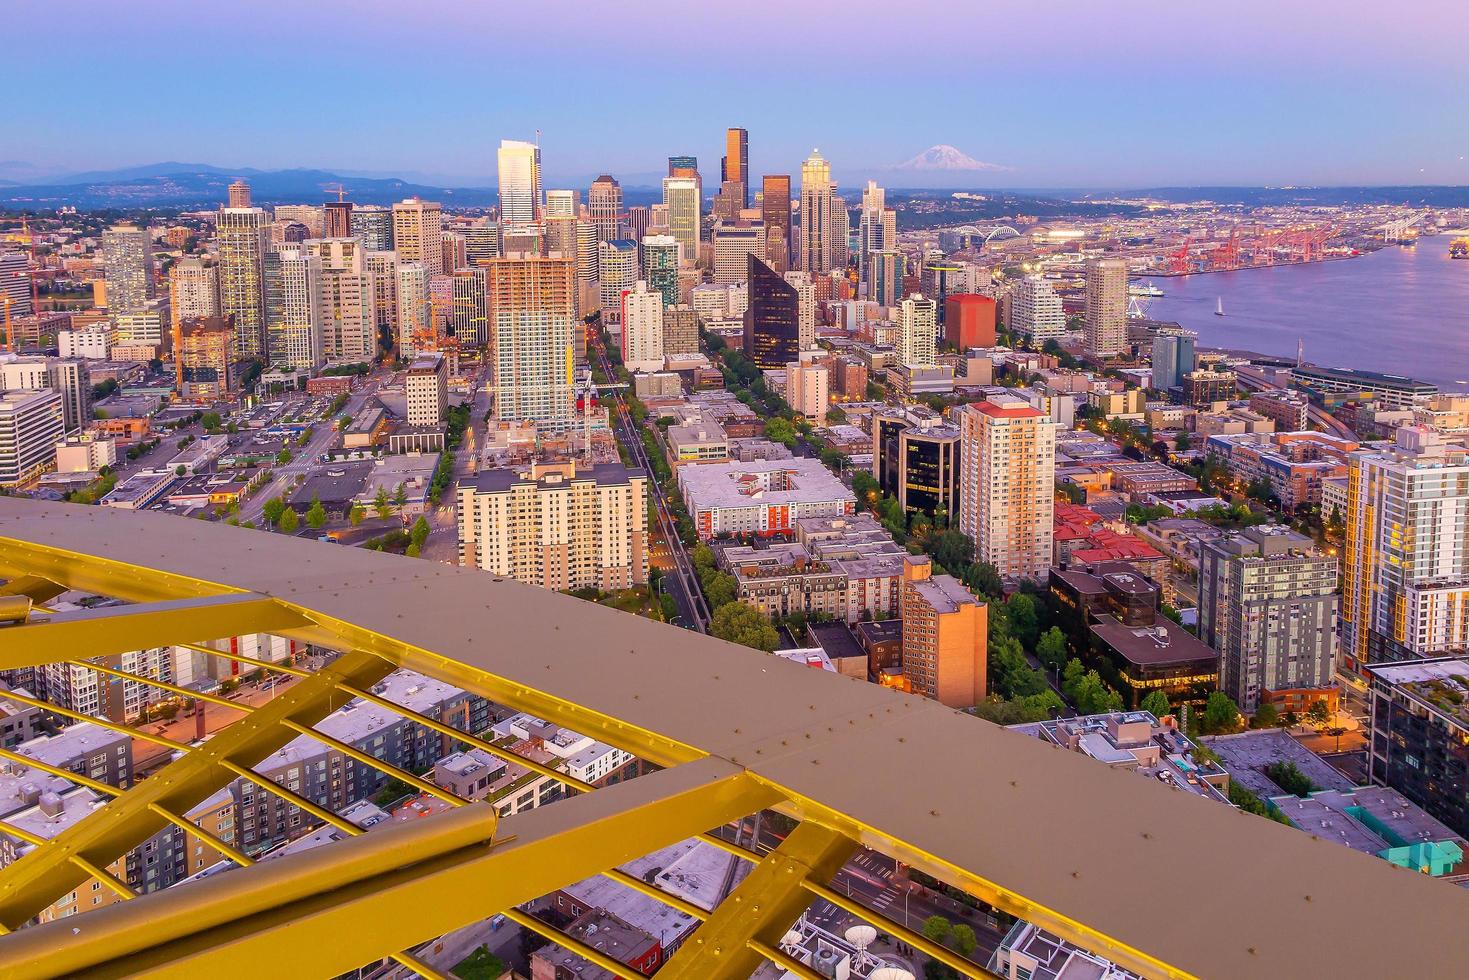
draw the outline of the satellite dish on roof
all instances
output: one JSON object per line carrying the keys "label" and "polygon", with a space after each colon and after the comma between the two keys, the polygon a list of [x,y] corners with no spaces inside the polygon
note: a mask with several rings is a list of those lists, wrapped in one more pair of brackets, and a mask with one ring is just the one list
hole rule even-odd
{"label": "satellite dish on roof", "polygon": [[868,980],[914,980],[914,974],[904,969],[891,966],[884,966],[873,971],[869,975]]}
{"label": "satellite dish on roof", "polygon": [[803,935],[798,931],[793,929],[786,932],[781,941],[781,945],[792,947],[799,945]]}
{"label": "satellite dish on roof", "polygon": [[844,934],[847,941],[860,951],[864,950],[877,939],[877,931],[874,927],[864,924],[858,924],[846,930]]}

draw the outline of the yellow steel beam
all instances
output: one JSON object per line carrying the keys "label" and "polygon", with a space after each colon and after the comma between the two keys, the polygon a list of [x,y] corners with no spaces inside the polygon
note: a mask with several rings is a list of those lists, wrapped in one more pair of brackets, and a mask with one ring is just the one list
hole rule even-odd
{"label": "yellow steel beam", "polygon": [[243,663],[297,677],[309,677],[312,672],[283,664],[279,664],[227,652],[204,645],[193,643],[175,643],[174,645],[223,659]]}
{"label": "yellow steel beam", "polygon": [[0,596],[26,596],[38,604],[44,603],[64,593],[66,588],[45,578],[35,575],[19,575],[0,585]]}
{"label": "yellow steel beam", "polygon": [[802,883],[807,880],[829,881],[857,847],[854,841],[838,832],[805,820],[755,868],[716,909],[712,917],[694,932],[659,974],[665,980],[746,980],[759,966],[766,954],[751,943],[774,949],[794,921],[812,902]]}
{"label": "yellow steel beam", "polygon": [[[0,748],[0,758],[53,775],[58,776],[88,788],[102,795],[115,797],[124,794],[123,789],[90,778],[81,774],[37,760],[9,749]],[[0,881],[3,881],[3,872],[0,872]]]}
{"label": "yellow steel beam", "polygon": [[226,698],[208,694],[159,680],[142,676],[96,663],[81,661],[67,661],[67,665],[89,669],[111,676],[166,691],[188,698],[218,705],[245,713],[249,713],[255,710],[254,706],[230,700]]}
{"label": "yellow steel beam", "polygon": [[[253,766],[295,736],[295,732],[279,723],[287,719],[312,724],[348,700],[335,689],[338,682],[371,685],[392,670],[392,665],[365,653],[344,655],[318,675],[296,685],[228,727],[60,834],[45,846],[36,848],[0,872],[0,924],[16,929],[83,881],[70,858],[73,854],[106,866],[165,826],[166,820],[149,807],[152,803],[172,813],[183,813],[228,783],[234,774],[223,765]],[[57,771],[3,749],[0,756],[11,757],[45,771]],[[90,786],[96,782],[62,770],[58,774]],[[106,792],[120,792],[108,786]]]}
{"label": "yellow steel beam", "polygon": [[246,590],[226,584],[206,582],[199,579],[115,560],[96,554],[86,554],[15,538],[7,538],[5,549],[0,549],[0,575],[11,580],[28,577],[42,579],[71,590],[126,599],[136,602],[147,602],[184,597],[197,597],[241,593]]}
{"label": "yellow steel beam", "polygon": [[44,700],[31,697],[12,691],[0,691],[0,700],[7,700],[28,705],[81,722],[86,723],[168,748],[174,751],[188,752],[191,746],[166,737],[117,723],[107,719],[60,707]]}
{"label": "yellow steel beam", "polygon": [[757,940],[749,940],[748,947],[774,964],[804,980],[827,980],[823,975],[783,952],[777,947],[770,946]]}
{"label": "yellow steel beam", "polygon": [[257,632],[278,632],[310,624],[301,613],[267,596],[242,594],[175,600],[65,612],[5,629],[0,641],[0,670],[67,661],[80,656],[88,657],[110,655],[157,646]]}
{"label": "yellow steel beam", "polygon": [[672,894],[620,869],[614,868],[603,872],[604,876],[673,908],[698,921],[706,921],[711,915],[710,911]]}
{"label": "yellow steel beam", "polygon": [[83,939],[70,933],[77,920],[58,921],[23,930],[0,942],[0,975],[17,980],[88,970],[89,976],[174,975],[235,976],[258,972],[262,963],[289,961],[293,974],[326,977],[404,950],[539,896],[780,801],[778,795],[738,767],[714,758],[657,772],[499,820],[500,843],[487,843],[491,823],[482,804],[446,811],[429,820],[406,822],[278,860],[269,861],[88,913]]}

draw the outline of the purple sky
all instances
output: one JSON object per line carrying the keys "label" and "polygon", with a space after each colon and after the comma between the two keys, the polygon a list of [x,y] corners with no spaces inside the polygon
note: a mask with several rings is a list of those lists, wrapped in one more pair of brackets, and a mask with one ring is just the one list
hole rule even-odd
{"label": "purple sky", "polygon": [[540,127],[547,176],[655,172],[669,153],[695,153],[707,175],[716,172],[724,125],[748,127],[753,172],[792,172],[812,146],[820,147],[844,183],[941,142],[1006,168],[979,181],[992,186],[1126,186],[1223,183],[1469,183],[1469,7],[1461,0],[1425,0],[1395,5],[1360,0],[1208,3],[1195,0],[1054,0],[1050,3],[697,0],[501,3],[394,2],[245,4],[90,1],[71,5],[12,3],[5,14],[7,75],[18,98],[6,100],[1,158],[56,171],[88,170],[169,160],[267,168],[299,166],[484,178],[494,173],[494,148],[501,137],[529,138]]}

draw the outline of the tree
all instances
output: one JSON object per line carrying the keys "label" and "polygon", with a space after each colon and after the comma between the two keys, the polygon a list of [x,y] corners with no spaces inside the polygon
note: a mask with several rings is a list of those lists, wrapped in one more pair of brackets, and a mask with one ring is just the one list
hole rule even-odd
{"label": "tree", "polygon": [[385,519],[392,514],[392,505],[387,491],[385,487],[379,487],[374,499],[374,510],[378,519]]}
{"label": "tree", "polygon": [[1237,706],[1223,691],[1215,691],[1209,695],[1204,710],[1202,722],[1205,731],[1211,733],[1225,733],[1233,731],[1239,727],[1239,711]]}
{"label": "tree", "polygon": [[1269,779],[1288,794],[1304,797],[1320,789],[1309,777],[1302,773],[1294,762],[1286,761],[1276,761],[1265,766],[1263,772]]}
{"label": "tree", "polygon": [[1325,700],[1319,699],[1311,704],[1307,712],[1307,718],[1308,722],[1319,727],[1329,724],[1331,720],[1331,712]]}
{"label": "tree", "polygon": [[221,424],[221,416],[216,412],[211,411],[203,413],[200,419],[200,423],[203,429],[207,431],[212,431],[218,429]]}
{"label": "tree", "polygon": [[404,552],[407,557],[419,557],[421,553],[419,545],[410,542]]}
{"label": "tree", "polygon": [[1279,720],[1279,711],[1273,703],[1263,703],[1257,708],[1251,721],[1252,727],[1264,729],[1276,727]]}
{"label": "tree", "polygon": [[365,509],[359,504],[354,504],[350,510],[348,515],[349,521],[353,527],[359,526],[365,518]]}
{"label": "tree", "polygon": [[952,944],[954,949],[963,956],[968,957],[978,948],[977,938],[972,928],[968,924],[961,923],[955,925],[952,930]]}
{"label": "tree", "polygon": [[1043,665],[1051,669],[1059,669],[1067,660],[1067,646],[1065,636],[1058,627],[1052,626],[1039,639],[1035,648],[1037,656]]}
{"label": "tree", "polygon": [[1175,438],[1175,447],[1178,452],[1183,452],[1189,449],[1191,445],[1191,439],[1188,431],[1180,431]]}
{"label": "tree", "polygon": [[937,943],[946,944],[951,936],[953,927],[947,918],[937,914],[929,917],[924,921],[921,932],[925,937]]}
{"label": "tree", "polygon": [[183,464],[180,464],[175,467],[175,475],[181,477],[185,475],[187,471],[187,467]]}
{"label": "tree", "polygon": [[781,443],[789,447],[794,447],[796,440],[795,428],[789,421],[782,418],[776,417],[767,420],[764,431],[765,437],[775,442]]}
{"label": "tree", "polygon": [[978,594],[989,597],[999,597],[1003,591],[1003,582],[996,567],[989,562],[979,561],[970,566],[964,577],[965,583]]}
{"label": "tree", "polygon": [[277,524],[286,508],[285,498],[279,496],[266,501],[263,506],[263,517],[268,524],[273,526]]}
{"label": "tree", "polygon": [[1172,707],[1166,695],[1161,690],[1155,690],[1148,693],[1143,699],[1139,706],[1141,710],[1152,713],[1157,719],[1172,713]]}
{"label": "tree", "polygon": [[320,529],[327,521],[327,515],[322,504],[317,497],[313,496],[311,505],[307,512],[306,519],[308,526],[314,529]]}
{"label": "tree", "polygon": [[277,525],[280,531],[287,534],[293,534],[298,530],[300,521],[294,509],[287,508],[281,514]]}
{"label": "tree", "polygon": [[404,483],[400,482],[395,489],[393,497],[393,502],[396,507],[400,509],[406,505],[408,501],[408,497],[406,487]]}
{"label": "tree", "polygon": [[701,579],[707,603],[712,610],[716,610],[726,605],[734,603],[737,594],[738,584],[735,578],[727,573],[719,572],[714,572]]}
{"label": "tree", "polygon": [[1039,631],[1039,618],[1035,601],[1030,595],[1016,592],[1006,601],[1006,611],[1011,630],[1023,647],[1034,648],[1037,642]]}
{"label": "tree", "polygon": [[929,553],[935,562],[952,571],[959,571],[969,566],[973,561],[974,549],[973,542],[959,530],[944,530],[933,536],[930,542]]}
{"label": "tree", "polygon": [[768,652],[774,651],[779,642],[778,633],[765,615],[754,607],[736,602],[729,602],[715,610],[710,625],[710,633],[718,638]]}
{"label": "tree", "polygon": [[293,457],[290,451],[283,447],[276,456],[276,461],[278,465],[284,465],[288,464],[292,461]]}

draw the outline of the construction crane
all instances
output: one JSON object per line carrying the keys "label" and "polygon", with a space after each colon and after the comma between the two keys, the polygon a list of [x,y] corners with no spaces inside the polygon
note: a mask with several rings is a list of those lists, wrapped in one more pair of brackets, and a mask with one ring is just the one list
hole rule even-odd
{"label": "construction crane", "polygon": [[629,385],[623,382],[596,383],[589,371],[577,384],[574,389],[574,402],[575,410],[582,415],[583,433],[583,451],[585,459],[588,463],[592,463],[592,429],[593,413],[599,392],[628,389]]}
{"label": "construction crane", "polygon": [[338,199],[338,203],[344,203],[347,190],[340,182],[334,185],[329,185],[324,188],[325,191],[336,194]]}

